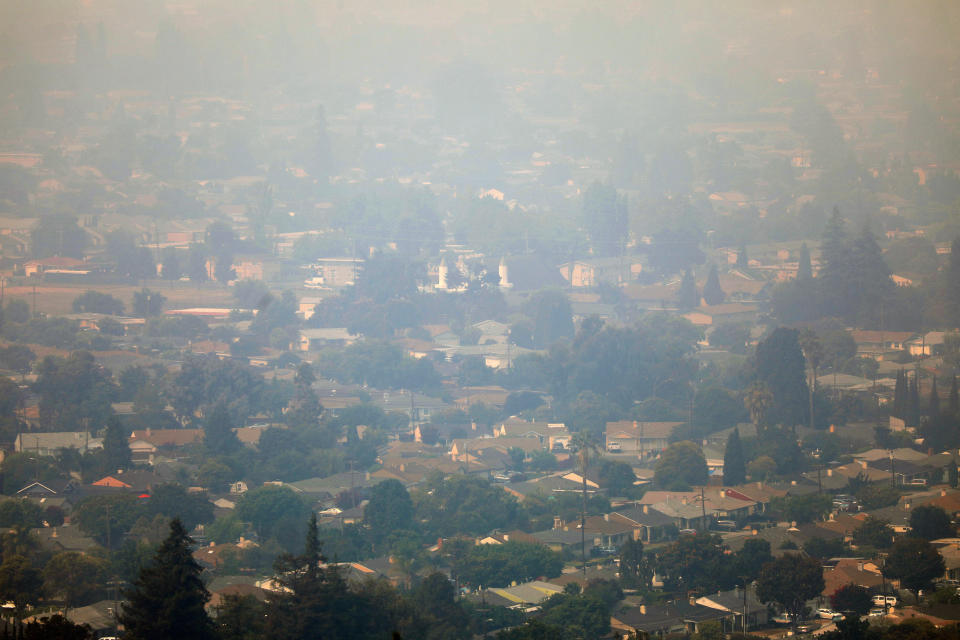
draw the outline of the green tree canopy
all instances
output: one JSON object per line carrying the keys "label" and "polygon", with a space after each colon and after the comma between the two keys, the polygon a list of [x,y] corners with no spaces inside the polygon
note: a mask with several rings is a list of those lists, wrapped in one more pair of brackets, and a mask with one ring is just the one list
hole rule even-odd
{"label": "green tree canopy", "polygon": [[170,525],[170,533],[158,549],[150,565],[141,570],[138,578],[125,594],[126,602],[119,619],[126,629],[126,637],[132,640],[163,640],[176,637],[186,637],[203,640],[216,638],[214,627],[204,608],[210,596],[200,577],[202,569],[192,557],[192,542],[179,519],[174,519]]}
{"label": "green tree canopy", "polygon": [[823,572],[821,562],[817,559],[797,554],[786,554],[764,566],[757,580],[757,595],[761,602],[776,602],[796,621],[802,613],[807,601],[819,595],[824,587]]}
{"label": "green tree canopy", "polygon": [[689,441],[682,441],[669,445],[662,453],[655,466],[655,481],[658,486],[671,490],[688,490],[691,486],[706,485],[708,477],[707,465],[701,449],[694,443]]}
{"label": "green tree canopy", "polygon": [[907,537],[901,537],[894,542],[887,557],[883,572],[886,577],[900,580],[903,587],[912,591],[916,594],[922,589],[929,588],[933,581],[943,575],[945,571],[944,560],[936,548],[927,541],[919,538]]}

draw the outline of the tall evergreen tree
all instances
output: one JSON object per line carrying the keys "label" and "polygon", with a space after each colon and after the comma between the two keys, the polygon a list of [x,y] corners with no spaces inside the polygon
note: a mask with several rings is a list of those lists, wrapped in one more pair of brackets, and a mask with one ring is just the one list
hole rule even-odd
{"label": "tall evergreen tree", "polygon": [[134,640],[168,640],[172,638],[189,638],[199,640],[213,640],[216,636],[213,625],[204,608],[210,596],[200,577],[202,569],[192,556],[191,549],[192,542],[178,517],[170,523],[170,533],[158,549],[151,563],[143,569],[130,590],[125,592],[126,603],[119,618],[126,629],[125,639]]}
{"label": "tall evergreen tree", "polygon": [[936,376],[933,376],[928,405],[928,415],[933,419],[939,417],[940,413],[940,403],[939,394],[937,388],[937,383]]}
{"label": "tall evergreen tree", "polygon": [[333,640],[366,637],[388,637],[395,622],[388,611],[377,610],[374,602],[363,593],[354,593],[336,566],[325,566],[314,513],[309,523],[304,551],[301,555],[286,554],[278,558],[274,568],[281,591],[271,598],[267,605],[266,622],[268,637],[280,640]]}
{"label": "tall evergreen tree", "polygon": [[725,299],[726,295],[719,282],[718,273],[716,265],[712,265],[703,289],[703,298],[707,305],[714,305],[722,303]]}
{"label": "tall evergreen tree", "polygon": [[907,415],[906,419],[909,426],[916,426],[919,424],[920,414],[919,386],[918,379],[918,374],[916,371],[910,382],[907,403]]}
{"label": "tall evergreen tree", "polygon": [[946,288],[945,295],[946,306],[949,317],[955,319],[960,317],[960,236],[956,236],[951,243],[951,252],[948,266],[946,274]]}
{"label": "tall evergreen tree", "polygon": [[847,277],[849,262],[849,255],[845,223],[838,210],[835,206],[823,234],[821,244],[820,270],[817,279],[820,286],[821,311],[824,315],[847,316],[850,307],[849,302]]}
{"label": "tall evergreen tree", "polygon": [[125,433],[118,417],[114,414],[108,420],[103,441],[103,449],[106,460],[107,468],[112,472],[129,468],[132,460],[130,447]]}
{"label": "tall evergreen tree", "polygon": [[800,252],[797,278],[799,282],[809,282],[812,278],[812,268],[809,250],[805,242],[801,246]]}
{"label": "tall evergreen tree", "polygon": [[677,296],[677,304],[680,309],[685,310],[692,309],[699,306],[700,302],[700,296],[692,272],[688,269],[684,275],[679,288]]}
{"label": "tall evergreen tree", "polygon": [[205,448],[210,452],[216,454],[227,454],[237,450],[241,445],[233,429],[233,423],[229,410],[224,402],[218,402],[207,417],[204,423]]}
{"label": "tall evergreen tree", "polygon": [[799,343],[799,332],[795,329],[781,327],[776,329],[764,340],[759,343],[756,350],[756,369],[757,379],[765,384],[773,396],[773,402],[766,415],[769,424],[780,424],[790,427],[808,423],[808,390],[805,361]]}
{"label": "tall evergreen tree", "polygon": [[955,418],[960,417],[960,395],[958,395],[958,389],[957,378],[954,374],[952,380],[949,398],[948,409],[949,414]]}
{"label": "tall evergreen tree", "polygon": [[868,225],[864,225],[860,233],[850,246],[849,269],[847,276],[848,293],[851,297],[850,302],[855,306],[850,311],[849,318],[856,321],[860,326],[880,328],[882,321],[882,305],[889,297],[895,285],[890,281],[890,271],[884,260],[881,249]]}
{"label": "tall evergreen tree", "polygon": [[900,369],[897,373],[894,394],[894,400],[893,404],[892,415],[897,418],[904,419],[906,414],[907,396],[907,383],[904,370]]}
{"label": "tall evergreen tree", "polygon": [[738,429],[734,427],[734,430],[728,438],[724,454],[724,460],[723,477],[724,485],[731,486],[742,484],[746,481],[746,469],[744,456],[740,439]]}

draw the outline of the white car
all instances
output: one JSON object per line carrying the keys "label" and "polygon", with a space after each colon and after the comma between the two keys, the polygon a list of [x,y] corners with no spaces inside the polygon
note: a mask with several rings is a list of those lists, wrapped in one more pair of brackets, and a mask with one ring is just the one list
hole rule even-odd
{"label": "white car", "polygon": [[898,601],[895,596],[886,595],[874,595],[872,599],[873,604],[878,607],[896,607]]}
{"label": "white car", "polygon": [[824,619],[838,621],[843,619],[843,615],[839,613],[828,608],[821,608],[816,611],[819,618]]}

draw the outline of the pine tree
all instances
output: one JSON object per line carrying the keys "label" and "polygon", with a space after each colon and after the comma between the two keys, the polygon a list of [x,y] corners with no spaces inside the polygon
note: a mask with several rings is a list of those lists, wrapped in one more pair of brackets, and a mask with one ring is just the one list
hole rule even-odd
{"label": "pine tree", "polygon": [[807,424],[809,420],[808,398],[809,392],[806,376],[806,363],[799,344],[799,330],[781,327],[776,329],[764,340],[758,344],[755,357],[757,379],[768,387],[773,396],[773,402],[767,413],[767,422],[772,425],[780,424],[789,427]]}
{"label": "pine tree", "polygon": [[723,477],[724,485],[729,486],[733,486],[743,484],[746,480],[746,469],[744,456],[740,439],[738,429],[734,427],[734,430],[728,438],[726,445],[724,456],[724,464]]}
{"label": "pine tree", "polygon": [[960,317],[960,236],[956,236],[951,243],[951,251],[948,268],[946,274],[946,289],[945,294],[947,311],[950,318],[956,318]]}
{"label": "pine tree", "polygon": [[928,404],[928,414],[932,420],[940,416],[940,401],[937,386],[937,381],[935,375],[933,378]]}
{"label": "pine tree", "polygon": [[907,401],[907,412],[906,419],[908,426],[916,426],[919,424],[920,412],[919,387],[918,382],[918,375],[915,373],[909,384],[909,389]]}
{"label": "pine tree", "polygon": [[907,399],[907,383],[904,370],[900,369],[897,373],[894,395],[894,399],[892,413],[893,416],[901,419],[905,418]]}
{"label": "pine tree", "polygon": [[112,415],[108,420],[103,441],[103,449],[106,460],[107,468],[112,472],[130,467],[132,461],[131,452],[127,438],[117,415]]}
{"label": "pine tree", "polygon": [[219,402],[213,408],[204,425],[205,447],[209,452],[216,454],[227,454],[237,450],[241,445],[233,429],[233,422],[225,403]]}
{"label": "pine tree", "polygon": [[719,282],[717,267],[712,265],[709,272],[708,277],[704,285],[703,294],[704,301],[709,305],[714,305],[722,303],[725,299],[726,295]]}
{"label": "pine tree", "polygon": [[699,306],[700,302],[700,298],[693,275],[689,269],[684,274],[677,296],[677,304],[680,309],[685,310],[692,309]]}
{"label": "pine tree", "polygon": [[890,295],[894,286],[890,278],[890,271],[884,260],[881,249],[868,225],[864,225],[860,233],[851,245],[847,278],[849,301],[853,306],[850,310],[850,318],[855,318],[860,326],[871,327],[880,327],[881,306]]}
{"label": "pine tree", "polygon": [[799,282],[809,282],[812,278],[812,268],[809,250],[805,242],[801,246],[800,252],[797,278]]}
{"label": "pine tree", "polygon": [[818,278],[823,315],[840,316],[848,316],[851,307],[849,296],[849,250],[845,225],[838,208],[834,207],[833,212],[824,231],[821,244],[820,270]]}
{"label": "pine tree", "polygon": [[188,535],[180,520],[176,518],[170,523],[170,534],[158,549],[150,565],[142,569],[131,590],[125,592],[126,603],[119,618],[126,629],[127,640],[167,640],[171,638],[189,638],[199,640],[212,640],[216,637],[213,625],[204,608],[210,596],[200,577],[202,569],[191,555],[192,540]]}
{"label": "pine tree", "polygon": [[949,414],[955,418],[960,418],[960,396],[958,396],[958,390],[957,377],[953,375],[949,399],[948,410]]}

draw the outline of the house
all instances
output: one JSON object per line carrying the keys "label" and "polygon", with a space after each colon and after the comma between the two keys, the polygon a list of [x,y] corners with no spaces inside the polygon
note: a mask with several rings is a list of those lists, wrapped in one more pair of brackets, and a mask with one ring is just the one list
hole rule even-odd
{"label": "house", "polygon": [[513,438],[519,437],[528,438],[535,438],[540,442],[541,446],[552,451],[568,451],[572,435],[564,423],[528,422],[514,419],[506,421],[494,427],[494,436]]}
{"label": "house", "polygon": [[925,356],[938,355],[942,350],[946,337],[951,335],[955,336],[959,334],[940,331],[932,331],[912,338],[906,342],[906,347],[911,356]]}
{"label": "house", "polygon": [[857,558],[842,558],[837,560],[835,565],[824,571],[823,577],[825,586],[821,594],[827,598],[831,596],[841,587],[852,584],[869,589],[876,589],[882,586],[885,582],[880,569],[876,564]]}
{"label": "house", "polygon": [[328,258],[320,258],[314,261],[310,266],[314,275],[310,280],[316,287],[339,288],[353,285],[358,274],[363,268],[364,260],[357,258],[347,258],[332,257]]}
{"label": "house", "polygon": [[668,527],[674,527],[674,520],[668,516],[658,511],[653,506],[636,504],[616,509],[611,515],[631,523],[636,531],[635,538],[647,542],[653,542],[666,539]]}
{"label": "house", "polygon": [[768,607],[757,598],[755,586],[750,585],[747,589],[737,588],[700,597],[696,600],[696,604],[732,614],[733,618],[733,629],[746,631],[753,627],[763,626],[768,623]]}
{"label": "house", "polygon": [[882,360],[887,353],[891,351],[903,352],[908,342],[915,334],[911,332],[879,331],[875,330],[857,330],[849,330],[849,334],[853,339],[856,345],[858,355]]}
{"label": "house", "polygon": [[315,329],[300,329],[298,345],[300,351],[315,351],[327,346],[345,346],[351,344],[355,341],[356,336],[350,334],[346,328],[319,328]]}
{"label": "house", "polygon": [[627,453],[636,455],[642,459],[654,457],[668,447],[669,437],[673,430],[684,423],[680,422],[653,422],[631,421],[607,422],[605,434],[605,450],[611,453]]}
{"label": "house", "polygon": [[570,287],[576,288],[595,287],[602,283],[620,285],[636,279],[643,269],[642,263],[634,259],[608,258],[596,258],[567,262],[558,266],[559,273],[567,282]]}
{"label": "house", "polygon": [[153,457],[162,449],[171,450],[193,444],[197,444],[203,441],[204,433],[202,429],[149,429],[143,430],[135,430],[128,439],[133,461],[152,461]]}
{"label": "house", "polygon": [[628,633],[638,638],[655,636],[662,637],[673,634],[686,634],[699,633],[705,623],[719,622],[722,628],[732,628],[734,616],[730,611],[699,605],[692,596],[689,602],[681,601],[662,604],[643,604],[622,610],[611,616],[611,628],[616,632],[618,637],[628,637]]}
{"label": "house", "polygon": [[46,433],[34,432],[18,434],[14,442],[15,452],[20,453],[31,453],[42,456],[52,456],[62,449],[76,449],[81,453],[102,449],[102,438],[93,438],[89,432],[84,431],[80,432],[58,432]]}
{"label": "house", "polygon": [[682,315],[693,324],[699,326],[710,326],[724,322],[733,322],[750,321],[757,315],[758,309],[756,305],[734,302],[714,305],[706,305]]}

